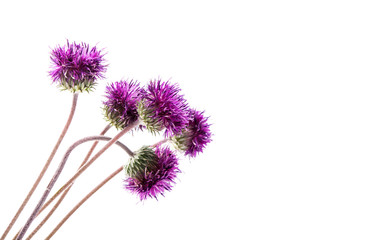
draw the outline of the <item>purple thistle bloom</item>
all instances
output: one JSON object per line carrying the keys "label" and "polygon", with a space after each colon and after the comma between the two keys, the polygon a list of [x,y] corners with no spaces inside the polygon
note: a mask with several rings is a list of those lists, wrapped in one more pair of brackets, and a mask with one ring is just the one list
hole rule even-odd
{"label": "purple thistle bloom", "polygon": [[198,111],[193,109],[190,110],[192,116],[186,129],[184,129],[182,134],[176,135],[172,137],[172,140],[178,149],[185,151],[185,155],[188,155],[195,158],[197,154],[203,151],[206,146],[211,140],[210,124],[207,123],[208,118],[204,117],[203,112]]}
{"label": "purple thistle bloom", "polygon": [[147,89],[143,91],[143,98],[138,107],[139,116],[147,128],[152,132],[157,132],[163,130],[165,127],[165,136],[169,136],[173,134],[179,134],[187,126],[189,119],[188,105],[182,94],[179,94],[180,90],[177,84],[171,84],[168,82],[162,82],[160,79],[149,82]]}
{"label": "purple thistle bloom", "polygon": [[138,195],[141,201],[142,201],[148,198],[157,198],[160,193],[163,197],[165,190],[169,191],[172,189],[174,181],[176,178],[176,176],[180,171],[178,167],[178,160],[175,154],[167,147],[162,148],[157,146],[154,152],[154,161],[152,161],[157,163],[149,166],[141,168],[143,169],[136,168],[139,174],[134,174],[125,180],[125,188],[133,193]]}
{"label": "purple thistle bloom", "polygon": [[68,40],[66,46],[59,46],[52,50],[51,55],[52,64],[50,74],[54,83],[58,83],[63,90],[69,90],[73,92],[79,91],[81,92],[86,91],[88,92],[93,89],[97,79],[104,78],[103,74],[106,70],[107,65],[104,64],[104,55],[96,47],[90,48],[88,44],[84,43],[78,44],[74,42],[70,44]]}
{"label": "purple thistle bloom", "polygon": [[104,106],[104,113],[107,120],[118,129],[123,129],[130,124],[134,122],[138,119],[137,104],[141,98],[141,89],[138,82],[133,80],[127,81],[122,80],[111,84],[106,87],[106,96],[105,96],[107,100],[103,102]]}

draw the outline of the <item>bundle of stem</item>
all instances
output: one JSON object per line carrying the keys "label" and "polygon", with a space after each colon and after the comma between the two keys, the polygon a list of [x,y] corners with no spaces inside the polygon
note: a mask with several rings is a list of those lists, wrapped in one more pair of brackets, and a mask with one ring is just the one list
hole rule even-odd
{"label": "bundle of stem", "polygon": [[[130,124],[124,129],[109,141],[99,152],[94,155],[90,161],[89,161],[77,171],[75,175],[69,180],[60,188],[59,192],[62,192],[74,182],[76,178],[80,176],[95,160],[99,157],[112,145],[121,137],[139,124],[139,121],[136,121]],[[60,165],[54,176],[45,191],[42,197],[19,234],[16,239],[21,240],[32,222],[41,208],[59,175],[61,170],[60,167],[63,167],[66,161],[67,157],[75,146],[72,146],[67,153],[60,164]],[[79,144],[79,141],[72,145],[78,145],[84,142],[83,138]]]}
{"label": "bundle of stem", "polygon": [[119,173],[123,170],[123,166],[122,166],[117,169],[92,190],[76,205],[73,208],[59,223],[46,238],[46,240],[50,239],[59,229],[70,217],[81,205],[85,202],[98,190],[102,187],[110,180]]}
{"label": "bundle of stem", "polygon": [[[64,199],[69,192],[74,183],[74,181],[63,193],[57,202],[39,224],[26,239],[27,240],[32,238],[39,230],[48,220],[53,214],[57,209]],[[89,159],[94,150],[99,142],[99,140],[96,140],[92,145],[86,156],[80,165],[78,169],[82,167]],[[47,207],[49,206],[49,204],[53,201],[47,201],[42,207],[37,214],[36,217]],[[109,130],[111,126],[107,125],[99,135],[102,136]],[[19,233],[19,231],[16,236],[13,238],[15,239]],[[55,193],[54,197],[56,198],[57,196]]]}
{"label": "bundle of stem", "polygon": [[40,182],[48,168],[60,145],[63,139],[66,134],[71,123],[74,115],[77,103],[78,95],[78,93],[74,93],[76,94],[73,94],[73,100],[69,116],[64,128],[63,129],[51,153],[39,175],[26,197],[19,208],[8,226],[0,239],[1,240],[5,240],[5,238],[15,223],[21,213],[30,199]]}

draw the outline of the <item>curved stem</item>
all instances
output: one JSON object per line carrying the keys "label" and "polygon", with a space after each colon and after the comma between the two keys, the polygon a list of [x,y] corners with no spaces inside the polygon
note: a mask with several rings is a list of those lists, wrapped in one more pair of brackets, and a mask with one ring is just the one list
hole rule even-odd
{"label": "curved stem", "polygon": [[160,146],[165,143],[169,141],[170,139],[171,138],[166,138],[150,146],[153,148],[158,147],[156,146]]}
{"label": "curved stem", "polygon": [[[90,137],[87,137],[80,140],[76,142],[67,150],[54,175],[48,185],[43,195],[36,206],[34,210],[23,227],[21,231],[18,235],[16,239],[18,240],[22,239],[28,229],[33,221],[47,198],[49,193],[53,187],[61,173],[70,154],[73,150],[75,148],[81,144],[88,141],[101,140],[110,141],[110,142],[104,146],[106,146],[110,143],[112,143],[111,145],[115,143],[119,145],[122,149],[123,148],[131,157],[133,153],[123,144],[112,139],[108,137],[102,136],[94,136]],[[90,162],[89,162],[81,168],[78,172],[80,171],[87,166]],[[70,185],[73,181],[72,181],[68,184]],[[97,153],[95,156],[97,156],[96,158],[98,158]]]}
{"label": "curved stem", "polygon": [[59,229],[69,218],[82,204],[86,201],[98,190],[110,180],[120,172],[121,172],[123,168],[122,166],[116,170],[97,186],[89,193],[72,209],[63,219],[53,230],[46,238],[46,240],[50,239]]}
{"label": "curved stem", "polygon": [[[48,220],[59,206],[66,196],[71,188],[73,184],[73,182],[64,192],[56,203],[48,213],[39,224],[26,239],[27,240],[31,239]],[[97,139],[92,145],[89,151],[79,167],[78,170],[89,160],[89,158],[99,142]],[[100,134],[101,136],[106,134],[105,133],[112,127],[109,123],[103,130]],[[37,214],[36,217],[52,202],[50,201],[44,204]],[[19,231],[16,236],[13,238],[15,239],[19,233]]]}
{"label": "curved stem", "polygon": [[75,111],[77,103],[78,95],[78,93],[74,93],[76,94],[73,94],[73,100],[71,108],[70,114],[63,130],[60,135],[58,140],[55,145],[52,151],[43,168],[35,182],[24,200],[18,210],[0,239],[0,240],[4,240],[7,235],[13,226],[26,205],[34,192],[36,188],[39,184],[44,175],[47,170],[61,143],[72,121]]}

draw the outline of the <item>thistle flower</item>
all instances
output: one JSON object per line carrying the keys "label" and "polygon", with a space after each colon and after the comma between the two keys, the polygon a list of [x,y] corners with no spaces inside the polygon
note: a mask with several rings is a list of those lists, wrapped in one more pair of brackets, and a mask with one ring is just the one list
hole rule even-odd
{"label": "thistle flower", "polygon": [[105,96],[107,100],[103,102],[104,106],[104,110],[105,118],[114,126],[118,129],[122,130],[128,125],[134,122],[138,119],[137,104],[140,100],[140,96],[141,90],[138,82],[132,80],[130,81],[126,81],[122,80],[111,84],[106,87],[106,96]]}
{"label": "thistle flower", "polygon": [[211,140],[211,133],[209,127],[211,126],[207,122],[208,118],[204,117],[203,112],[198,111],[191,108],[190,112],[192,117],[189,122],[187,127],[182,131],[182,134],[175,135],[171,138],[176,148],[185,152],[185,155],[188,155],[195,158],[197,154],[203,151],[206,146]]}
{"label": "thistle flower", "polygon": [[130,164],[125,167],[125,170],[129,177],[129,178],[125,180],[125,188],[139,196],[140,200],[144,200],[148,198],[157,198],[158,194],[164,195],[165,190],[170,191],[172,187],[177,174],[180,171],[178,167],[178,160],[175,154],[167,147],[162,148],[157,146],[155,150],[149,147],[144,147],[137,152],[136,152],[134,157],[130,160]]}
{"label": "thistle flower", "polygon": [[104,55],[96,47],[90,48],[88,44],[84,43],[70,43],[67,41],[67,46],[59,46],[52,50],[51,55],[52,64],[51,69],[53,69],[49,72],[53,82],[58,84],[63,90],[69,90],[74,93],[75,92],[91,91],[96,84],[96,80],[100,78],[104,78],[103,74],[106,70],[107,65],[104,64]]}
{"label": "thistle flower", "polygon": [[188,106],[185,99],[184,100],[183,95],[179,94],[180,88],[175,84],[171,84],[168,82],[162,82],[160,79],[154,80],[149,83],[146,90],[142,91],[142,101],[139,102],[138,107],[138,112],[141,119],[146,128],[153,133],[161,131],[165,128],[165,136],[181,133],[182,129],[184,129],[188,123],[189,119]]}

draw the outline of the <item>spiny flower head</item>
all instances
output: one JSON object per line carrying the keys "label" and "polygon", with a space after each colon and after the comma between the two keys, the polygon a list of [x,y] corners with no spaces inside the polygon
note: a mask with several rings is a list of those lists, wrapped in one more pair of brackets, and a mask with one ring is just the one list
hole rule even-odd
{"label": "spiny flower head", "polygon": [[103,52],[95,47],[90,48],[88,44],[84,43],[70,43],[67,40],[67,45],[59,46],[52,50],[51,55],[52,65],[49,73],[52,78],[53,82],[58,84],[63,90],[69,90],[72,92],[81,92],[86,91],[88,92],[92,90],[96,84],[96,80],[100,78],[104,78],[104,73],[107,67],[104,63],[105,62]]}
{"label": "spiny flower head", "polygon": [[[125,167],[125,170],[129,176],[129,178],[125,180],[125,188],[139,196],[140,200],[144,200],[148,198],[157,198],[158,194],[164,195],[165,190],[170,191],[172,188],[177,175],[180,171],[178,167],[178,160],[175,154],[167,147],[158,147],[154,150],[149,147],[144,147],[135,155],[138,155],[135,160]],[[141,157],[142,151],[146,151],[146,154],[147,158],[140,161]],[[141,164],[135,164],[135,161],[142,162]],[[149,152],[153,151],[153,154]]]}
{"label": "spiny flower head", "polygon": [[172,140],[177,149],[184,151],[186,156],[188,155],[195,158],[197,154],[203,151],[206,146],[211,140],[211,135],[210,126],[207,122],[208,118],[203,115],[205,113],[192,109],[190,111],[191,115],[191,119],[189,121],[188,125],[182,132],[182,134],[174,135],[172,138]]}
{"label": "spiny flower head", "polygon": [[142,93],[142,101],[139,102],[138,107],[139,116],[147,129],[153,133],[161,131],[165,128],[165,136],[181,133],[182,129],[184,129],[188,123],[189,119],[188,106],[183,96],[179,93],[180,89],[177,84],[171,84],[168,82],[162,82],[160,79],[156,80],[150,81],[146,89]]}
{"label": "spiny flower head", "polygon": [[137,104],[141,98],[141,89],[138,82],[133,80],[129,81],[120,80],[122,81],[112,83],[106,87],[106,101],[103,102],[104,106],[104,111],[105,117],[112,125],[121,130],[138,119]]}

